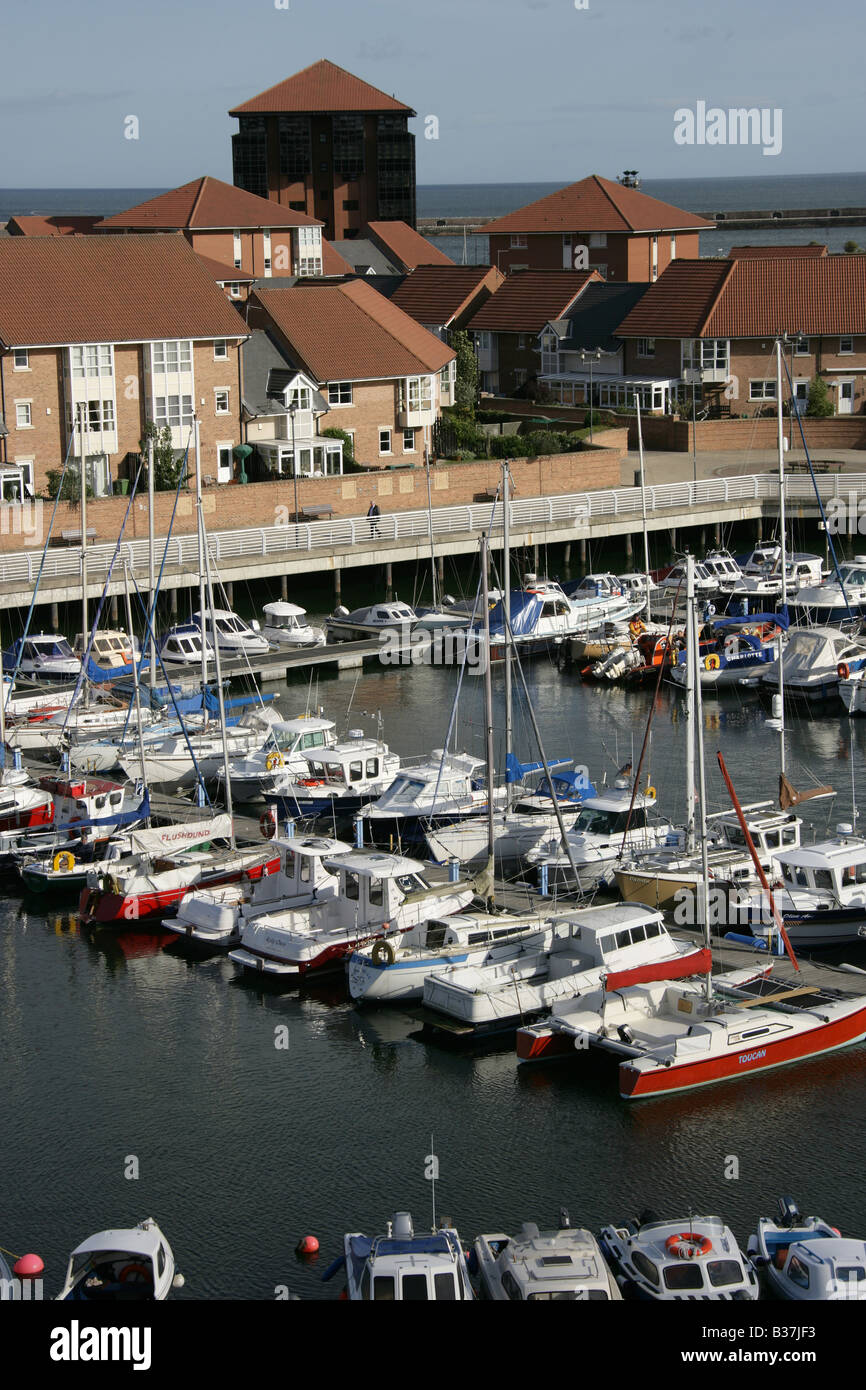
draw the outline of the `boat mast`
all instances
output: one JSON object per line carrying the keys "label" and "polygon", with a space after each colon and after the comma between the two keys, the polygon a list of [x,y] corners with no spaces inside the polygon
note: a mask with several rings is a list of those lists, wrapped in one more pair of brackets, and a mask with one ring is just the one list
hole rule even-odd
{"label": "boat mast", "polygon": [[511,608],[510,599],[510,479],[508,460],[502,462],[501,490],[503,514],[503,572],[504,578],[502,602],[505,625],[505,673],[504,677],[505,713],[504,738],[505,746],[506,785],[506,811],[510,800],[510,790],[511,784],[508,780],[508,758],[512,751],[513,736],[512,655]]}
{"label": "boat mast", "polygon": [[[142,723],[139,681],[139,665],[135,658],[134,639],[133,641],[133,680],[139,752],[141,766],[143,791],[146,796],[148,789]],[[133,633],[129,581],[129,567],[127,559],[124,555],[124,581],[126,620],[129,633],[131,638]],[[151,699],[155,687],[152,680],[151,689]]]}
{"label": "boat mast", "polygon": [[686,849],[688,854],[693,854],[696,846],[695,825],[695,690],[699,680],[699,662],[696,635],[692,634],[690,617],[694,598],[694,567],[693,556],[687,554],[686,561],[687,591],[686,598],[686,621],[685,626],[686,648],[686,778],[687,801],[685,830],[686,834]]}
{"label": "boat mast", "polygon": [[[697,611],[694,583],[694,556],[690,553],[687,557],[687,634],[689,658],[692,664],[695,694],[695,724],[697,732],[697,751],[699,786],[699,822],[701,869],[700,901],[706,948],[711,951],[708,850],[707,845],[706,788],[704,752],[702,696],[700,680]],[[712,993],[711,972],[707,971],[705,978],[706,998],[710,1000]]]}
{"label": "boat mast", "polygon": [[494,808],[494,735],[492,701],[490,611],[489,596],[489,561],[488,538],[485,532],[481,539],[482,590],[481,598],[483,609],[484,635],[484,677],[486,744],[486,767],[488,798],[488,874],[487,892],[488,904],[493,902],[494,849],[495,841]]}
{"label": "boat mast", "polygon": [[155,576],[154,553],[154,443],[152,435],[148,439],[147,447],[148,469],[148,543],[149,565],[149,594],[151,611],[150,628],[150,677],[151,693],[156,689],[156,653],[154,629],[155,617]]}
{"label": "boat mast", "polygon": [[[200,430],[197,415],[194,419],[194,433],[196,460],[196,507],[199,520],[198,531],[199,601],[199,609],[201,624],[201,676],[202,700],[204,716],[203,727],[207,724],[206,694],[207,690],[207,638],[205,590],[206,582],[202,496],[201,489],[201,463]],[[218,645],[214,615],[211,611],[211,617],[215,650]]]}
{"label": "boat mast", "polygon": [[[782,413],[782,341],[778,337],[775,344],[776,360],[777,425],[781,553],[781,598],[783,614],[787,620],[787,595],[786,512],[783,418]],[[780,773],[783,777],[786,772],[784,696],[783,635],[780,630],[779,641],[778,675],[780,754]]]}
{"label": "boat mast", "polygon": [[81,569],[82,591],[82,627],[84,650],[87,650],[88,634],[87,567],[87,530],[85,428],[85,403],[79,403],[80,453],[80,503],[81,525]]}
{"label": "boat mast", "polygon": [[435,553],[433,525],[429,450],[425,444],[425,464],[428,510],[428,531],[430,547],[432,590],[432,605],[434,612],[438,610],[439,604],[437,592],[436,560]]}
{"label": "boat mast", "polygon": [[640,483],[642,514],[642,523],[646,585],[646,611],[648,620],[650,616],[650,565],[648,535],[646,501],[643,440],[642,435],[640,400],[640,394],[636,392],[634,398],[635,402],[639,455]]}
{"label": "boat mast", "polygon": [[[215,673],[218,699],[220,728],[223,754],[226,806],[227,813],[230,819],[230,840],[232,849],[236,849],[236,844],[233,817],[233,809],[229,763],[224,696],[222,681],[219,643],[214,629],[214,649]],[[198,506],[199,545],[204,561],[209,604],[212,614],[214,609],[214,601],[209,552],[207,546],[204,520],[199,491]]]}

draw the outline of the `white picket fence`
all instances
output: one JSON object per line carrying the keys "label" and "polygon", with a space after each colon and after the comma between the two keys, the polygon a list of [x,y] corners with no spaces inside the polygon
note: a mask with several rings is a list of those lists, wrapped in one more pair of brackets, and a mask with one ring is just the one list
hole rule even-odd
{"label": "white picket fence", "polygon": [[[379,515],[374,525],[365,517],[249,528],[210,533],[211,552],[217,562],[350,547],[429,536],[432,518],[425,509]],[[510,525],[515,534],[554,523],[573,523],[577,536],[598,519],[627,518],[638,528],[642,514],[641,489],[634,487],[513,500],[510,504]],[[775,500],[778,496],[778,476],[770,472],[646,487],[647,518],[668,514],[681,516],[691,509],[717,503]],[[433,508],[432,529],[434,537],[502,530],[502,503],[489,503]],[[164,539],[158,537],[155,548],[156,571],[164,562],[168,570],[198,569],[197,537],[193,534],[170,539],[167,548]],[[41,548],[0,554],[0,583],[34,583],[40,567]],[[866,496],[866,474],[843,473],[819,476],[818,484],[822,499]],[[81,575],[81,547],[51,549],[45,559],[43,578]],[[139,582],[146,581],[149,568],[147,540],[124,542],[121,551]],[[87,547],[88,578],[93,579],[108,572],[116,546],[110,543]],[[815,501],[809,476],[787,476],[786,497],[790,503]]]}

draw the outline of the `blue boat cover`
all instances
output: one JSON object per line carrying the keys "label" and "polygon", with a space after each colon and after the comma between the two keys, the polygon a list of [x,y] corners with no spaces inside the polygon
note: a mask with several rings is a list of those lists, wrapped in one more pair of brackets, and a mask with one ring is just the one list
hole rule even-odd
{"label": "blue boat cover", "polygon": [[[522,591],[512,591],[510,620],[513,636],[528,636],[534,633],[543,609],[544,601],[539,595],[526,593]],[[500,638],[505,637],[505,620],[503,604],[500,599],[491,610],[489,617],[491,635]],[[472,631],[480,632],[484,630],[484,621],[475,621]]]}

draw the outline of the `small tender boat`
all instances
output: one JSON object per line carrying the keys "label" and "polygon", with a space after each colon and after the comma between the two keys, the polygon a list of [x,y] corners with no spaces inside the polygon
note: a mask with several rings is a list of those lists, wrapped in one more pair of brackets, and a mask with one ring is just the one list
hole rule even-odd
{"label": "small tender boat", "polygon": [[75,653],[66,638],[56,634],[40,633],[17,639],[10,648],[3,651],[2,656],[3,670],[11,673],[17,669],[19,674],[41,680],[67,681],[76,679],[81,672],[81,659]]}
{"label": "small tender boat", "polygon": [[346,641],[374,637],[383,632],[396,631],[408,636],[418,624],[419,620],[414,610],[407,604],[395,599],[357,609],[350,612],[343,606],[338,606],[331,617],[326,619],[325,626],[328,638],[333,641]]}
{"label": "small tender boat", "polygon": [[221,652],[230,658],[239,658],[244,655],[255,656],[266,654],[270,649],[270,644],[260,631],[258,623],[248,624],[231,610],[207,609],[203,614],[199,611],[192,613],[192,624],[205,634],[211,645],[218,643]]}
{"label": "small tender boat", "polygon": [[261,633],[274,647],[303,648],[312,648],[324,645],[326,641],[326,635],[323,628],[313,626],[306,622],[306,610],[300,606],[284,601],[274,601],[264,605],[263,612],[267,618]]}
{"label": "small tender boat", "polygon": [[[784,692],[787,697],[818,701],[838,698],[840,681],[849,679],[853,673],[866,669],[866,642],[854,639],[834,627],[797,628],[790,633],[782,655]],[[779,686],[778,660],[765,666],[761,674],[761,682],[772,691],[777,691]]]}
{"label": "small tender boat", "polygon": [[162,663],[167,667],[201,667],[203,657],[207,664],[214,662],[214,653],[212,645],[202,634],[200,627],[192,623],[173,626],[158,639],[157,647]]}
{"label": "small tender boat", "polygon": [[314,902],[321,903],[335,896],[338,888],[338,877],[324,862],[327,858],[350,851],[349,846],[335,839],[305,836],[273,840],[272,849],[280,858],[280,868],[250,882],[239,882],[217,888],[190,890],[180,901],[175,919],[165,923],[166,929],[176,934],[185,945],[209,951],[227,949],[240,941],[243,928],[249,922],[268,913],[306,908]]}
{"label": "small tender boat", "polygon": [[474,1296],[466,1261],[457,1231],[446,1225],[431,1233],[415,1234],[411,1214],[397,1211],[382,1236],[370,1238],[358,1232],[345,1235],[344,1256],[327,1270],[323,1278],[330,1278],[341,1268],[345,1268],[347,1293],[349,1301],[453,1301],[472,1300]]}
{"label": "small tender boat", "polygon": [[480,1236],[475,1240],[470,1261],[470,1272],[477,1271],[482,1297],[499,1301],[621,1301],[622,1294],[596,1239],[589,1230],[573,1228],[566,1224],[555,1230],[542,1230],[534,1223],[524,1223],[518,1236],[514,1237],[501,1233]]}
{"label": "small tender boat", "polygon": [[174,1287],[181,1287],[184,1279],[176,1270],[173,1252],[161,1230],[151,1217],[130,1229],[112,1229],[99,1232],[81,1243],[72,1252],[64,1284],[57,1301],[125,1302],[130,1301],[165,1301]]}
{"label": "small tender boat", "polygon": [[759,1219],[757,1232],[748,1239],[748,1254],[754,1267],[764,1279],[770,1296],[795,1301],[866,1301],[866,1241],[842,1237],[838,1229],[815,1216],[803,1217],[792,1197],[783,1197],[778,1200],[779,1215],[776,1220],[765,1217]]}
{"label": "small tender boat", "polygon": [[626,1296],[657,1301],[755,1301],[759,1296],[759,1285],[754,1269],[744,1257],[731,1230],[718,1216],[690,1216],[673,1221],[661,1221],[646,1212],[641,1219],[619,1226],[606,1226],[600,1233],[600,1248]]}

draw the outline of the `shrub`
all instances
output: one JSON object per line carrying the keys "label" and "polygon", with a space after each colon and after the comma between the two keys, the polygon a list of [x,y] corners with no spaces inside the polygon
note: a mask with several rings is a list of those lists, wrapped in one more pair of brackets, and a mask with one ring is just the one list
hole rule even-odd
{"label": "shrub", "polygon": [[[73,465],[69,465],[64,476],[62,470],[48,470],[46,476],[46,493],[48,498],[53,500],[59,496],[60,500],[79,505],[81,494],[81,481],[80,470]],[[92,498],[94,494],[90,484],[86,484],[85,490],[87,498]]]}
{"label": "shrub", "polygon": [[806,412],[806,416],[825,418],[833,416],[835,412],[835,407],[826,383],[822,377],[816,375],[810,386]]}
{"label": "shrub", "polygon": [[343,459],[344,465],[353,465],[355,462],[353,450],[353,442],[351,436],[344,430],[335,427],[331,427],[321,431],[322,436],[341,440],[343,444]]}
{"label": "shrub", "polygon": [[[153,441],[154,491],[174,491],[177,487],[185,466],[186,461],[183,453],[178,454],[173,448],[171,430],[168,425],[161,427],[151,420],[146,425],[139,446],[142,457],[146,459],[148,442]],[[146,462],[141,474],[141,486],[147,486],[147,469]]]}
{"label": "shrub", "polygon": [[524,438],[516,434],[492,436],[490,440],[491,455],[498,459],[522,457],[525,452],[525,442]]}

